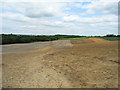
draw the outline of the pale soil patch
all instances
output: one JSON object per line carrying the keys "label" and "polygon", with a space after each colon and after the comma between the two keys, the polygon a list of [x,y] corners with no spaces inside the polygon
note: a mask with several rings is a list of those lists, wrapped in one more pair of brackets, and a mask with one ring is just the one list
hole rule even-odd
{"label": "pale soil patch", "polygon": [[[101,39],[95,38],[90,38],[92,39],[72,40],[62,40],[43,43],[35,43],[31,45],[14,45],[8,46],[4,46],[5,50],[3,56],[3,61],[2,65],[3,69],[3,81],[2,83],[4,88],[34,88],[117,88],[118,86],[118,42],[116,41],[109,41]],[[29,46],[30,50],[29,48],[25,46]],[[19,49],[15,49],[18,48],[18,46],[19,46]],[[36,47],[37,44],[37,49]]]}

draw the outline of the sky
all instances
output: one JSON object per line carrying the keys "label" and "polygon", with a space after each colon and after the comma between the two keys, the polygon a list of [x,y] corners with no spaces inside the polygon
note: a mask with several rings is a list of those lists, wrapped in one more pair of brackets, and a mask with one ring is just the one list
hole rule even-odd
{"label": "sky", "polygon": [[37,35],[53,35],[57,34],[76,35],[90,35],[94,36],[95,35],[118,34],[118,0],[43,0],[16,0],[1,0],[0,3],[0,20],[1,18],[2,22],[0,22],[0,29],[1,29],[0,33],[9,34],[18,34]]}

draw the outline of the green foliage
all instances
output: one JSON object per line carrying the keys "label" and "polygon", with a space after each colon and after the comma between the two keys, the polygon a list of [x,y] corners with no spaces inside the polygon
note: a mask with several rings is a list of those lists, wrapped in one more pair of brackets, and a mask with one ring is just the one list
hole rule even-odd
{"label": "green foliage", "polygon": [[94,38],[102,38],[108,40],[115,41],[116,40],[120,40],[120,36],[118,35],[113,35],[99,36],[92,36],[88,37],[84,36],[68,35],[51,35],[53,36],[49,35],[50,36],[44,35],[21,35],[7,34],[0,34],[0,37],[2,37],[2,42],[0,44],[7,44],[22,43],[36,42],[39,41],[46,41],[61,40],[67,40],[65,39],[70,40],[79,39]]}
{"label": "green foliage", "polygon": [[118,36],[113,34],[109,34],[104,37],[116,37]]}
{"label": "green foliage", "polygon": [[2,34],[0,35],[2,38],[2,43],[0,44],[7,44],[20,43],[26,43],[40,41],[50,41],[57,40],[63,38],[77,38],[82,36],[67,35],[55,35],[51,36],[43,35],[20,35],[6,34]]}
{"label": "green foliage", "polygon": [[101,38],[112,41],[120,41],[120,37],[101,37]]}

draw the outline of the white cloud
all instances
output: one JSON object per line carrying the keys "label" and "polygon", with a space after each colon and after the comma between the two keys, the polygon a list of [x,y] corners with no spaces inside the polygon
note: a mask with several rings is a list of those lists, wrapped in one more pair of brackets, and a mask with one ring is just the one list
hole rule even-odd
{"label": "white cloud", "polygon": [[25,6],[25,15],[31,17],[48,17],[59,16],[64,15],[64,14],[63,10],[65,6],[65,3],[43,3],[37,4],[39,3],[35,3],[30,5],[28,5],[30,6],[26,8]]}
{"label": "white cloud", "polygon": [[[100,0],[0,0],[3,2],[87,2],[98,1]],[[113,2],[113,0],[104,0],[104,2]],[[120,0],[114,0],[114,2],[118,2]]]}
{"label": "white cloud", "polygon": [[0,14],[0,18],[1,16],[3,20],[5,19],[14,21],[25,22],[29,22],[33,19],[23,16],[25,15],[12,13],[8,12],[5,12],[7,13]]}
{"label": "white cloud", "polygon": [[101,2],[93,3],[92,4],[87,6],[86,8],[89,8],[87,12],[88,13],[103,13],[116,14],[117,16],[118,10],[118,3],[114,2],[111,2],[107,3],[109,2],[105,2],[99,1]]}
{"label": "white cloud", "polygon": [[100,15],[102,16],[90,17],[83,17],[76,15],[72,15],[68,16],[64,16],[63,19],[65,21],[71,22],[75,21],[73,22],[78,22],[85,23],[83,22],[88,23],[95,23],[106,22],[110,22],[117,21],[118,17],[115,15],[102,15],[104,16]]}
{"label": "white cloud", "polygon": [[[117,30],[117,16],[115,15],[116,11],[115,10],[116,6],[113,6],[116,4],[104,2],[104,5],[103,3],[99,4],[98,2],[94,2],[90,4],[83,6],[81,5],[80,7],[79,5],[76,7],[82,8],[86,8],[87,10],[87,12],[86,13],[76,14],[72,14],[68,12],[67,13],[64,11],[69,10],[71,10],[71,7],[67,7],[67,3],[49,2],[31,2],[33,3],[29,2],[4,2],[3,6],[2,6],[6,11],[0,15],[3,19],[3,32],[5,33],[10,32],[14,33],[33,34],[59,34],[57,33],[68,34],[90,35],[95,34],[93,35],[100,34],[106,34],[110,32],[116,34]],[[89,17],[83,17],[80,15],[89,14],[90,12],[97,13],[101,12],[102,13],[107,13],[107,15],[101,15]],[[110,8],[114,8],[112,9],[110,11]]]}
{"label": "white cloud", "polygon": [[120,0],[97,0],[99,1],[94,1],[89,4],[85,5],[78,4],[74,5],[79,8],[82,8],[87,9],[86,15],[87,14],[91,14],[98,13],[102,13],[113,14],[117,15],[118,13],[118,1]]}
{"label": "white cloud", "polygon": [[64,15],[64,12],[63,11],[65,7],[66,3],[62,3],[52,2],[54,3],[49,2],[45,3],[46,2],[37,3],[39,2],[19,2],[21,3],[17,2],[13,2],[9,3],[4,2],[2,7],[3,9],[12,10],[16,10],[18,12],[22,13],[27,16],[30,17],[36,18],[45,17],[59,16]]}

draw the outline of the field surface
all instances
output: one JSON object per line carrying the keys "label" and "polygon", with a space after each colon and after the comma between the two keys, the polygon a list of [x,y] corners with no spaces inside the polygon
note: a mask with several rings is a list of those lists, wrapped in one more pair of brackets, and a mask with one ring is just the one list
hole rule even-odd
{"label": "field surface", "polygon": [[87,38],[89,39],[73,40],[62,40],[46,42],[40,42],[25,44],[3,45],[3,49],[2,54],[3,57],[2,62],[2,79],[3,88],[118,88],[118,41],[110,41],[98,38]]}

